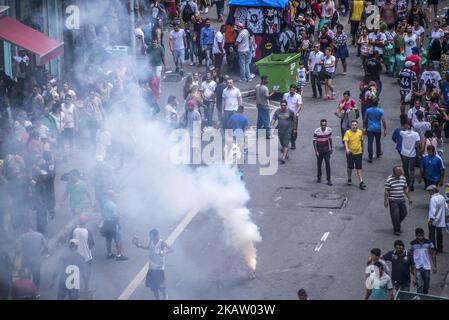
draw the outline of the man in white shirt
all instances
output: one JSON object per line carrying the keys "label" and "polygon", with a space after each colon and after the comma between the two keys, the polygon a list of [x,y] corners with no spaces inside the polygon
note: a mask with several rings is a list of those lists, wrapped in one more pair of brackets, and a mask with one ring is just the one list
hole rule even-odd
{"label": "man in white shirt", "polygon": [[320,72],[322,67],[320,64],[324,56],[323,52],[319,51],[320,46],[319,43],[315,43],[313,49],[309,55],[308,62],[310,77],[313,94],[313,98],[317,98],[317,88],[318,90],[320,100],[322,97],[322,89],[320,80],[319,76],[319,72]]}
{"label": "man in white shirt", "polygon": [[440,88],[440,84],[442,80],[441,76],[439,72],[434,70],[432,62],[431,64],[430,62],[427,66],[426,70],[421,74],[420,83],[420,88],[424,89],[425,88],[433,87],[434,91],[439,94]]}
{"label": "man in white shirt", "polygon": [[77,250],[79,254],[83,257],[85,262],[86,262],[85,271],[83,274],[84,291],[88,292],[89,288],[89,281],[91,273],[92,268],[92,264],[93,258],[91,250],[95,246],[93,235],[86,227],[88,221],[88,217],[84,215],[81,215],[77,226],[72,232],[71,239],[76,239],[80,242]]}
{"label": "man in white shirt", "polygon": [[207,126],[212,128],[213,122],[213,115],[215,104],[215,89],[217,85],[217,83],[216,82],[212,80],[212,76],[210,72],[209,71],[206,75],[206,81],[202,82],[201,87],[201,93],[206,109]]}
{"label": "man in white shirt", "polygon": [[234,113],[237,112],[239,106],[243,104],[242,97],[241,93],[239,89],[235,87],[232,79],[227,79],[227,86],[224,90],[222,96],[222,101],[224,128],[227,129],[229,120]]}
{"label": "man in white shirt", "polygon": [[439,253],[443,253],[443,230],[446,226],[446,220],[449,216],[449,209],[444,196],[440,194],[436,185],[429,185],[426,189],[429,193],[430,197],[428,217],[429,233],[429,239],[434,245]]}
{"label": "man in white shirt", "polygon": [[223,59],[225,53],[224,46],[224,35],[226,27],[225,25],[221,25],[220,30],[215,33],[213,47],[212,51],[214,56],[214,65],[216,69],[221,70]]}
{"label": "man in white shirt", "polygon": [[404,171],[404,175],[406,178],[410,193],[414,191],[415,166],[416,150],[419,150],[421,138],[418,133],[411,130],[410,124],[405,125],[405,130],[401,130],[400,133],[402,140],[401,154],[402,164]]}
{"label": "man in white shirt", "polygon": [[295,115],[295,119],[291,136],[291,149],[296,149],[296,142],[298,134],[298,116],[302,108],[302,99],[301,95],[296,92],[296,86],[295,84],[291,84],[288,92],[283,95],[283,100],[287,100],[287,106]]}
{"label": "man in white shirt", "polygon": [[250,40],[250,36],[249,32],[242,23],[238,23],[237,26],[239,33],[236,39],[236,44],[238,45],[239,61],[240,73],[240,77],[239,82],[249,81],[248,82],[252,81],[250,70],[251,59]]}
{"label": "man in white shirt", "polygon": [[368,36],[369,43],[373,46],[373,51],[378,51],[380,56],[382,57],[383,55],[383,49],[384,47],[387,43],[387,39],[385,33],[381,32],[378,28],[373,32],[371,32]]}
{"label": "man in white shirt", "polygon": [[175,22],[174,30],[170,32],[169,45],[171,53],[172,52],[175,65],[177,73],[178,71],[182,77],[183,75],[183,67],[184,63],[185,49],[187,45],[186,37],[184,29],[180,29],[179,22]]}
{"label": "man in white shirt", "polygon": [[415,99],[414,103],[414,107],[409,109],[407,112],[407,117],[410,124],[413,127],[418,121],[416,113],[419,111],[424,112],[423,108],[421,106],[421,102],[419,99]]}

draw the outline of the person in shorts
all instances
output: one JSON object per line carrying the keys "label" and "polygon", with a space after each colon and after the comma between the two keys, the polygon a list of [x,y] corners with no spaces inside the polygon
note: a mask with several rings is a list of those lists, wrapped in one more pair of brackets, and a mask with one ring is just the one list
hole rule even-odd
{"label": "person in shorts", "polygon": [[347,167],[348,179],[347,184],[352,185],[352,171],[355,167],[357,174],[359,181],[359,187],[362,191],[366,189],[366,185],[363,181],[362,161],[363,153],[363,131],[358,128],[358,123],[356,119],[351,122],[351,129],[347,130],[344,136],[343,140],[345,145],[347,160]]}
{"label": "person in shorts", "polygon": [[280,104],[280,108],[276,110],[271,121],[271,128],[273,128],[277,120],[277,124],[276,128],[278,131],[279,142],[280,142],[282,149],[282,155],[281,164],[285,164],[286,159],[288,159],[288,147],[294,122],[295,117],[295,113],[288,108],[287,107],[287,100],[282,100]]}
{"label": "person in shorts", "polygon": [[411,100],[407,101],[410,97],[407,96],[416,89],[417,79],[416,73],[411,69],[415,64],[411,61],[407,61],[404,65],[404,69],[399,72],[398,77],[398,81],[400,86],[401,108],[401,114],[405,114],[405,105],[410,104]]}

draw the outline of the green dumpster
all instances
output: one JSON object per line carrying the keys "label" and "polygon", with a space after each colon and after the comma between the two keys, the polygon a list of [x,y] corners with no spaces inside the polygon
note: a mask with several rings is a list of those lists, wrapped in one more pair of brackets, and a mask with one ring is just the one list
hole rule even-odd
{"label": "green dumpster", "polygon": [[270,91],[273,90],[273,87],[278,87],[276,92],[285,92],[289,91],[289,87],[292,83],[297,84],[297,70],[299,66],[300,54],[290,53],[286,54],[272,54],[256,62],[256,64],[258,67],[260,75],[267,75],[269,79],[269,84],[268,84]]}

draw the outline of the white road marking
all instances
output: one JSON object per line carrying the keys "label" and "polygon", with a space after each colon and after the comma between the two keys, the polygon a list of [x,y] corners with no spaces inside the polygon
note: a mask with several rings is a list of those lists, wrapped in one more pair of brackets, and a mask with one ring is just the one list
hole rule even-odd
{"label": "white road marking", "polygon": [[322,247],[324,244],[324,243],[327,239],[330,233],[331,232],[325,232],[318,243],[317,244],[314,250],[314,251],[319,252]]}
{"label": "white road marking", "polygon": [[[166,240],[166,243],[171,247],[175,241],[190,223],[193,219],[199,212],[199,208],[193,208],[188,212]],[[121,294],[116,300],[128,300],[140,284],[144,279],[147,273],[149,265],[147,262],[130,283],[128,286]]]}

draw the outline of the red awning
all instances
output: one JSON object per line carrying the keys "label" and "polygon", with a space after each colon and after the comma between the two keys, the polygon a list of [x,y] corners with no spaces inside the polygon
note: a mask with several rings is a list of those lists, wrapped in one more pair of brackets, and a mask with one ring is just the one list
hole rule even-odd
{"label": "red awning", "polygon": [[7,16],[2,16],[0,19],[0,39],[4,40],[33,53],[38,56],[38,64],[42,65],[64,54],[63,42],[59,42],[34,29],[31,28],[18,21]]}

